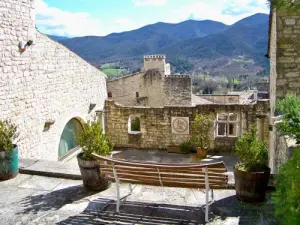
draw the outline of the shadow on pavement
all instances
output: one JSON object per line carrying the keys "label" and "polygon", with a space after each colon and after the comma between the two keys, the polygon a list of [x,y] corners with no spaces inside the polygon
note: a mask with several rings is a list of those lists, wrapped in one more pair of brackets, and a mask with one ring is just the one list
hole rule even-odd
{"label": "shadow on pavement", "polygon": [[120,209],[120,213],[116,213],[116,201],[107,199],[101,198],[89,203],[88,207],[80,214],[75,216],[70,217],[67,219],[56,224],[63,225],[69,224],[71,225],[92,224],[90,225],[99,224],[150,224],[148,225],[169,224],[171,225],[176,224],[180,225],[187,224],[204,224],[204,214],[202,210],[198,207],[190,207],[166,204],[145,203],[137,202],[125,202],[121,205]]}
{"label": "shadow on pavement", "polygon": [[55,210],[60,208],[65,205],[84,198],[91,195],[95,194],[95,192],[91,192],[84,190],[83,186],[81,185],[76,185],[78,186],[74,186],[54,191],[45,193],[41,192],[41,194],[33,195],[25,197],[20,203],[25,209],[18,213],[19,214],[35,213],[36,214],[39,212],[44,211]]}
{"label": "shadow on pavement", "polygon": [[235,217],[240,219],[238,224],[243,225],[277,225],[278,223],[274,217],[274,209],[270,199],[270,194],[268,194],[266,200],[260,203],[248,203],[239,201],[235,195],[215,201],[211,206],[211,210],[214,218],[218,218],[222,220],[225,220],[230,217]]}

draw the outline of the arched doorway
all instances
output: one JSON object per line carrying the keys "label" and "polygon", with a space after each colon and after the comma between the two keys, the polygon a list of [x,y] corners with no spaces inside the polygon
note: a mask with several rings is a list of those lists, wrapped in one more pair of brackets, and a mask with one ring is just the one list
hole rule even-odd
{"label": "arched doorway", "polygon": [[72,150],[76,149],[77,145],[78,146],[76,142],[76,138],[81,132],[83,128],[79,120],[74,118],[67,123],[64,129],[60,138],[58,153],[59,160],[60,159],[61,159],[68,155],[68,153],[72,152]]}

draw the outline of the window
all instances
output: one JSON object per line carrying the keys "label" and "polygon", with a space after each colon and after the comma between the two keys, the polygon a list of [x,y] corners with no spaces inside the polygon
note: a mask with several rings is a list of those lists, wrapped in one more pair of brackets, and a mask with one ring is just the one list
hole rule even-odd
{"label": "window", "polygon": [[237,113],[219,113],[221,114],[217,114],[216,134],[217,137],[234,137],[238,136],[239,119]]}
{"label": "window", "polygon": [[76,142],[76,137],[81,133],[82,129],[81,123],[76,119],[71,119],[66,125],[64,129],[60,139],[59,148],[58,152],[59,158],[63,158],[65,156],[79,145]]}
{"label": "window", "polygon": [[112,92],[108,92],[108,97],[111,98],[112,96]]}
{"label": "window", "polygon": [[128,126],[128,133],[133,134],[139,134],[141,132],[140,125],[140,118],[136,116],[131,116],[129,117]]}

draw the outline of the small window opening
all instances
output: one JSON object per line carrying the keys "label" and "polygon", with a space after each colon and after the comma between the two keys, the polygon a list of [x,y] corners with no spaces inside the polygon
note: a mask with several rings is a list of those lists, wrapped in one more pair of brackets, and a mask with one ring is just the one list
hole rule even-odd
{"label": "small window opening", "polygon": [[140,122],[140,118],[136,116],[130,116],[128,123],[128,133],[135,134],[137,134],[141,132]]}
{"label": "small window opening", "polygon": [[140,97],[139,96],[139,92],[136,92],[136,98]]}
{"label": "small window opening", "polygon": [[237,113],[221,113],[217,115],[216,134],[217,137],[237,137],[238,135],[239,122],[239,118]]}
{"label": "small window opening", "polygon": [[112,98],[110,97],[112,97],[112,92],[108,92],[108,97]]}

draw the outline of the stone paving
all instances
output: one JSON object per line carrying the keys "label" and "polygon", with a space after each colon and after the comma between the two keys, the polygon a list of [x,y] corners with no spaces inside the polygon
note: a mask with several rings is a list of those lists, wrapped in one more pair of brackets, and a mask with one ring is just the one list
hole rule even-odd
{"label": "stone paving", "polygon": [[[115,213],[115,185],[113,184],[105,191],[99,193],[84,191],[81,181],[46,177],[31,175],[20,174],[15,178],[8,181],[4,181],[0,182],[0,224],[6,225],[41,224],[58,224],[62,225],[69,224],[79,225],[92,224],[204,224],[204,214],[200,208],[204,203],[204,193],[200,191],[189,189],[156,187],[141,185],[136,186],[132,194],[128,197],[126,202],[121,207],[121,214]],[[236,198],[234,190],[215,190],[215,202],[211,205],[210,224],[214,225],[219,224],[245,224],[254,225],[256,224],[273,225],[277,223],[273,218],[273,210],[270,200],[260,204],[248,204],[239,202]],[[126,196],[129,192],[129,188],[127,184],[122,184],[121,189],[121,196]]]}

